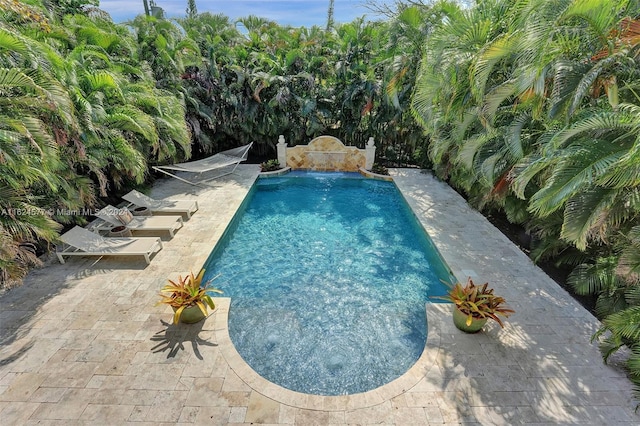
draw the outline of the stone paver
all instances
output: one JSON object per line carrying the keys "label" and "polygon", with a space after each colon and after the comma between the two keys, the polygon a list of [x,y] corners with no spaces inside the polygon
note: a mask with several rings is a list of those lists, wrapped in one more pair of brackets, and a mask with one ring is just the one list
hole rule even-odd
{"label": "stone paver", "polygon": [[448,304],[427,304],[428,340],[423,356],[404,376],[378,389],[361,394],[335,397],[312,396],[289,391],[261,378],[243,362],[229,339],[227,324],[229,298],[219,298],[217,311],[201,324],[172,326],[170,308],[156,305],[158,291],[167,279],[201,267],[250,189],[259,172],[256,165],[242,165],[237,173],[195,188],[175,180],[162,180],[153,190],[152,196],[197,199],[201,208],[172,239],[163,236],[165,245],[148,266],[139,258],[72,258],[63,266],[50,259],[44,268],[30,272],[23,286],[0,295],[0,425],[47,424],[280,424],[284,425],[373,424],[419,425],[424,424],[640,424],[628,379],[619,368],[603,364],[597,347],[588,340],[600,323],[548,277],[495,228],[445,184],[420,170],[391,170],[399,188],[458,279],[472,278],[490,282],[518,312],[506,321],[505,330],[493,323],[478,335],[466,335],[454,329]]}

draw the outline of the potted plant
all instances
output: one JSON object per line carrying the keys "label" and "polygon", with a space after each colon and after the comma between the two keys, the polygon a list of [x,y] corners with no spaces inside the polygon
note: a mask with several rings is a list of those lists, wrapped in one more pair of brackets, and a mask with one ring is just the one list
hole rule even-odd
{"label": "potted plant", "polygon": [[494,319],[501,327],[505,327],[500,317],[507,317],[516,311],[507,306],[504,298],[494,294],[494,289],[489,287],[487,282],[481,285],[475,285],[470,277],[464,286],[458,282],[453,285],[446,296],[437,297],[440,299],[447,300],[454,303],[453,314],[453,321],[457,328],[465,332],[472,333],[479,332],[486,323],[488,319]]}
{"label": "potted plant", "polygon": [[279,162],[277,159],[272,159],[267,161],[260,164],[261,170],[261,172],[268,172],[275,171],[281,169]]}
{"label": "potted plant", "polygon": [[179,276],[177,281],[170,280],[161,290],[161,299],[157,304],[166,304],[172,307],[174,311],[173,323],[176,324],[180,321],[184,323],[196,323],[207,317],[208,313],[207,307],[214,311],[215,305],[211,297],[211,293],[222,293],[222,291],[216,288],[211,285],[215,277],[203,284],[202,281],[205,271],[203,268],[198,275],[194,276],[192,272],[184,277]]}
{"label": "potted plant", "polygon": [[385,175],[389,175],[389,171],[388,168],[378,163],[374,163],[371,169],[371,172],[376,174]]}

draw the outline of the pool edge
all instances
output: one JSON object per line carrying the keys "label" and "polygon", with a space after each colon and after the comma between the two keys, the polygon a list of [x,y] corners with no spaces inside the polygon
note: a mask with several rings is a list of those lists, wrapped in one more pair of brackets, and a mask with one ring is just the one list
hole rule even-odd
{"label": "pool edge", "polygon": [[402,394],[414,387],[425,378],[428,372],[436,363],[441,344],[441,320],[449,317],[448,304],[442,304],[427,302],[425,306],[427,321],[427,339],[422,353],[418,360],[401,376],[386,384],[369,391],[354,394],[334,396],[326,396],[307,394],[290,390],[269,381],[261,376],[250,367],[239,354],[230,338],[228,326],[228,317],[231,298],[214,298],[218,307],[214,315],[216,339],[220,352],[230,367],[241,380],[252,389],[268,398],[283,404],[298,408],[313,410],[335,411],[359,409],[378,405]]}
{"label": "pool edge", "polygon": [[[307,394],[287,389],[266,379],[253,370],[240,355],[230,338],[228,326],[228,319],[231,297],[214,298],[217,308],[212,316],[215,322],[215,333],[220,352],[230,367],[243,382],[253,390],[277,402],[297,408],[330,411],[352,410],[376,406],[407,392],[424,379],[429,371],[436,363],[441,344],[442,319],[450,317],[449,304],[425,302],[427,322],[426,326],[427,336],[424,348],[418,360],[399,377],[384,385],[366,392],[336,396],[326,396]],[[437,246],[417,216],[416,211],[392,176],[384,176],[384,180],[393,182],[410,211],[416,218],[418,224],[431,241],[443,263],[452,274],[451,268],[445,261]],[[257,180],[261,178],[260,173],[253,182],[221,235],[220,240],[229,231],[238,213],[246,204]],[[213,250],[202,263],[203,267],[213,254]]]}

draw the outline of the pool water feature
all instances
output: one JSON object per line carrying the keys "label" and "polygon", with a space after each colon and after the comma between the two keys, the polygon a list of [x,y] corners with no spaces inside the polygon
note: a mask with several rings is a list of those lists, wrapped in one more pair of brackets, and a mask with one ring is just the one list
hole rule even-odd
{"label": "pool water feature", "polygon": [[241,356],[255,371],[267,379],[290,390],[319,395],[341,395],[367,391],[385,384],[402,375],[417,361],[425,346],[427,335],[425,304],[429,296],[446,294],[446,288],[441,281],[451,281],[451,274],[393,182],[366,179],[355,173],[293,172],[287,175],[258,180],[231,224],[205,264],[206,278],[217,276],[215,283],[231,301],[229,316],[230,337]]}

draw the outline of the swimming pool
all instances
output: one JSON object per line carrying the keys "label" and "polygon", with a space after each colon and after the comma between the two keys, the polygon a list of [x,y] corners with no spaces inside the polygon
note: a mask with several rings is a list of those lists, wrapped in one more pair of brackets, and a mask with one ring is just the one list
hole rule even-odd
{"label": "swimming pool", "polygon": [[393,182],[366,179],[355,173],[327,173],[293,172],[285,176],[258,180],[223,237],[214,249],[205,265],[207,278],[219,275],[215,283],[232,301],[229,313],[229,334],[238,352],[255,371],[267,379],[288,389],[317,395],[340,395],[367,391],[387,383],[405,373],[422,353],[427,338],[425,304],[429,295],[443,295],[447,291],[441,281],[450,281],[450,273]]}

